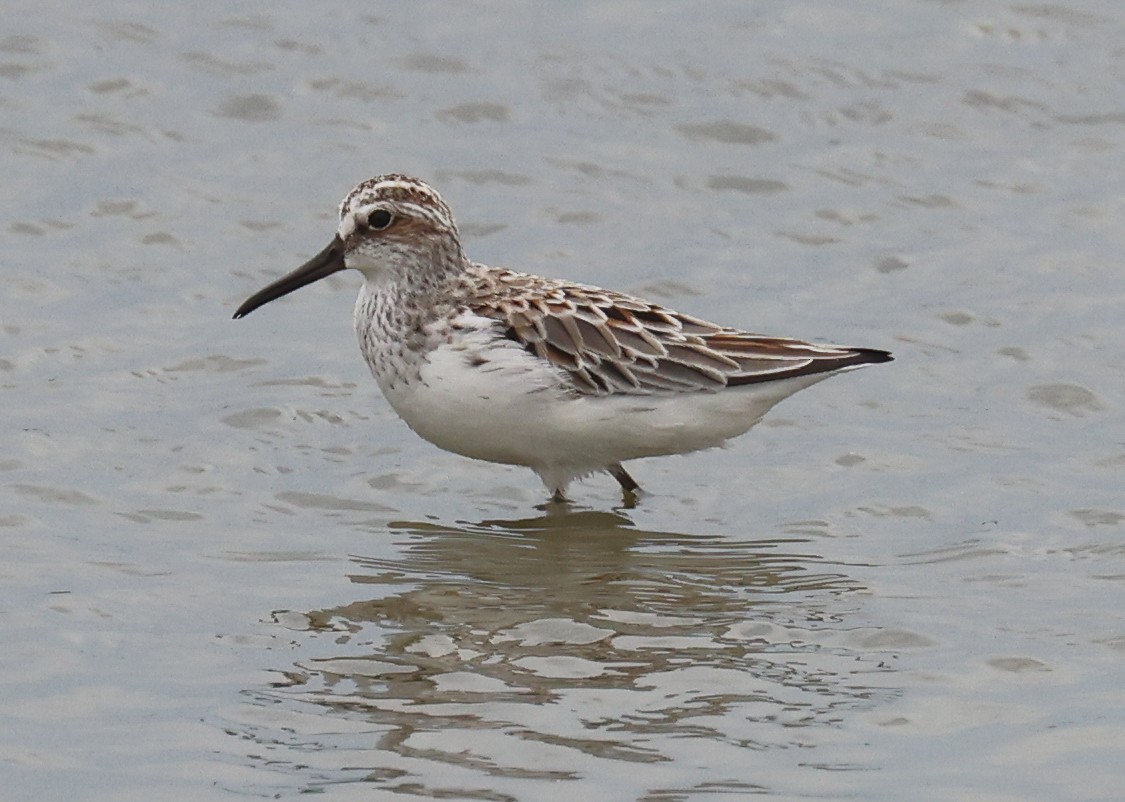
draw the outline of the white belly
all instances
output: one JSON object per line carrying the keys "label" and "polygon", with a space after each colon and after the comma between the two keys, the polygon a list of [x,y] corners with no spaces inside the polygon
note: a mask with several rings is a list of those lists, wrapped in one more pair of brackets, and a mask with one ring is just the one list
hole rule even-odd
{"label": "white belly", "polygon": [[413,380],[405,381],[376,373],[376,378],[393,408],[419,435],[442,448],[475,459],[532,467],[541,474],[559,472],[578,475],[631,459],[688,452],[716,446],[747,431],[779,400],[830,375],[821,374],[712,392],[665,393],[646,395],[584,396],[567,392],[563,374],[508,340],[496,342],[489,333],[476,332],[431,352]]}

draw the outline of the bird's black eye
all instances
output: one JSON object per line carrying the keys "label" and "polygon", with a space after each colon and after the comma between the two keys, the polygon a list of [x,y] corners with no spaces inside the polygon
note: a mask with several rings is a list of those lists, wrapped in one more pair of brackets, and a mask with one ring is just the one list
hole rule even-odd
{"label": "bird's black eye", "polygon": [[393,221],[393,215],[388,211],[384,209],[376,209],[369,214],[367,218],[367,223],[370,228],[374,230],[381,230],[387,228]]}

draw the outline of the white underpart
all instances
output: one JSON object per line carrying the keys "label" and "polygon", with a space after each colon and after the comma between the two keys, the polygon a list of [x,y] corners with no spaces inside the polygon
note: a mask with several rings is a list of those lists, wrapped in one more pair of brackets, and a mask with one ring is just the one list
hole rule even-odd
{"label": "white underpart", "polygon": [[363,349],[373,374],[394,410],[419,435],[445,450],[481,460],[530,467],[551,490],[564,491],[571,480],[626,460],[688,452],[717,446],[749,430],[776,402],[833,374],[824,373],[721,390],[602,396],[568,393],[565,373],[532,355],[516,343],[501,337],[496,321],[465,312],[455,322],[452,343],[443,343],[419,358],[422,364],[394,366]]}

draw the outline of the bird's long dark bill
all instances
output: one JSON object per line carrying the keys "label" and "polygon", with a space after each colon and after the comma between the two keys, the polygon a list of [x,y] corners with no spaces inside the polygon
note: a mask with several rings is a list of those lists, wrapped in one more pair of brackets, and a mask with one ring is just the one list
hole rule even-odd
{"label": "bird's long dark bill", "polygon": [[243,303],[234,314],[234,319],[241,318],[263,305],[334,273],[345,269],[343,241],[337,236],[326,248],[300,267],[254,294]]}

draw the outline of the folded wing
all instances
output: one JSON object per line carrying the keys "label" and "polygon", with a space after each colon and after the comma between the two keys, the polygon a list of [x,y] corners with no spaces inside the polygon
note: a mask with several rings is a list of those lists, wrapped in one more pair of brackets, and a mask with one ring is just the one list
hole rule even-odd
{"label": "folded wing", "polygon": [[474,264],[469,273],[468,306],[476,314],[498,320],[505,328],[505,336],[569,374],[578,393],[591,395],[702,392],[839,370],[893,359],[887,351],[810,343],[799,340],[764,336],[727,328],[619,293],[583,285],[572,284]]}

